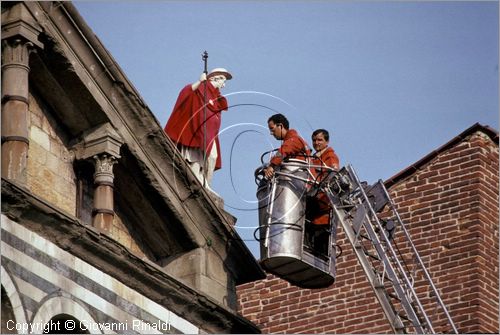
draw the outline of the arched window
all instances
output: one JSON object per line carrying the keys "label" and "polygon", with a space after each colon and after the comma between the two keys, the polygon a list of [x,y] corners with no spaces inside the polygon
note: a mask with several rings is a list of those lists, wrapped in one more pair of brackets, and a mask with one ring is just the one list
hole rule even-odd
{"label": "arched window", "polygon": [[[94,319],[83,305],[68,296],[54,296],[45,301],[39,308],[32,320],[32,324],[39,325],[43,325],[43,327],[34,328],[32,333],[37,334],[91,334],[87,329],[87,325],[97,324]],[[103,333],[97,328],[91,328],[92,333]]]}
{"label": "arched window", "polygon": [[2,334],[6,334],[13,333],[13,331],[12,330],[8,328],[7,321],[12,320],[15,324],[15,317],[11,302],[3,286],[1,288],[1,332]]}
{"label": "arched window", "polygon": [[43,332],[43,334],[90,334],[89,332],[81,321],[67,314],[59,314],[50,319],[45,325]]}
{"label": "arched window", "polygon": [[15,324],[25,324],[27,323],[24,309],[16,286],[8,273],[2,265],[0,268],[1,292],[1,330],[2,334],[7,333],[22,333],[22,331],[15,328]]}

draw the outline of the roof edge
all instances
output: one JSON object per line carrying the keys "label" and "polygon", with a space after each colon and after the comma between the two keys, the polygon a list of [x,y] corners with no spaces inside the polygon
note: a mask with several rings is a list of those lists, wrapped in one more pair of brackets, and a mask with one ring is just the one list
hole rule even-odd
{"label": "roof edge", "polygon": [[491,127],[487,125],[483,125],[477,122],[449,141],[443,145],[428,154],[416,162],[391,177],[384,182],[387,189],[391,187],[398,182],[410,176],[441,153],[445,151],[454,146],[470,135],[478,131],[480,131],[487,135],[494,142],[498,145],[499,143],[499,135],[498,131]]}

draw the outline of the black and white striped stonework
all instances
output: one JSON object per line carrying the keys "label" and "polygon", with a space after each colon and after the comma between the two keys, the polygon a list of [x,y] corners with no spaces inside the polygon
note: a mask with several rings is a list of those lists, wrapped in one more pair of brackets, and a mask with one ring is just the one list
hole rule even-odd
{"label": "black and white striped stonework", "polygon": [[[199,333],[200,329],[178,315],[123,284],[117,279],[110,276],[55,245],[51,242],[2,215],[1,222],[1,276],[2,286],[11,303],[16,324],[21,323],[35,325],[44,325],[54,317],[61,314],[68,315],[79,321],[92,333]],[[43,333],[43,329],[32,329],[34,333]],[[11,322],[11,327],[15,324]]]}

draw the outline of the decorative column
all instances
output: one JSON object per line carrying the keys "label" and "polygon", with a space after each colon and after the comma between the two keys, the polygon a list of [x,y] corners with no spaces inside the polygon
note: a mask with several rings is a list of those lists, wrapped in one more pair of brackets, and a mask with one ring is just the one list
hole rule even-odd
{"label": "decorative column", "polygon": [[1,129],[2,153],[1,176],[7,179],[15,180],[22,184],[26,183],[26,169],[29,141],[28,80],[29,68],[29,54],[33,47],[32,43],[22,39],[16,38],[2,41],[2,109],[1,120],[2,124]]}
{"label": "decorative column", "polygon": [[22,184],[26,184],[26,170],[29,142],[29,70],[29,55],[36,47],[43,48],[43,44],[38,41],[38,37],[42,30],[23,3],[18,3],[10,6],[2,4],[2,78],[1,82],[2,86],[1,137],[1,176],[7,179],[14,180]]}
{"label": "decorative column", "polygon": [[114,216],[114,196],[113,198],[114,182],[113,165],[117,162],[116,157],[105,154],[93,156],[95,166],[94,181],[95,188],[94,193],[94,203],[92,212],[93,222],[93,226],[96,227],[105,232],[110,233]]}
{"label": "decorative column", "polygon": [[120,148],[123,143],[123,140],[113,127],[108,122],[85,132],[79,142],[73,146],[76,159],[92,159],[95,167],[94,178],[94,197],[92,213],[92,225],[105,233],[111,233],[114,216],[114,181],[113,166],[117,163],[120,156]]}

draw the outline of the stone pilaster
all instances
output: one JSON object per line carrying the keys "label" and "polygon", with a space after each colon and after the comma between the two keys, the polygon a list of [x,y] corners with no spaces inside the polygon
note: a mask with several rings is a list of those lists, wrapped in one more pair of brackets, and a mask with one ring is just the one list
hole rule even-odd
{"label": "stone pilaster", "polygon": [[29,140],[29,105],[28,101],[29,91],[29,84],[28,80],[29,70],[29,55],[35,45],[23,38],[14,38],[2,40],[2,107],[1,120],[2,124],[1,128],[2,132],[2,153],[1,174],[4,178],[17,181],[22,184],[26,184],[26,170]]}

